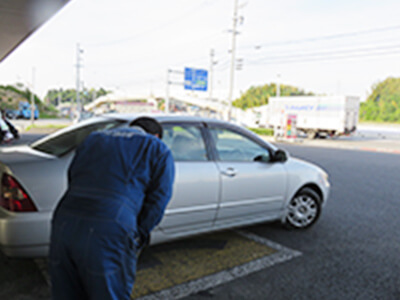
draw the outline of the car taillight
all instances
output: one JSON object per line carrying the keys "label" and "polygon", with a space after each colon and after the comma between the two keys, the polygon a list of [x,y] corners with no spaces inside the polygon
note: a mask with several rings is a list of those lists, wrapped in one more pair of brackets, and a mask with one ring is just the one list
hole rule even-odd
{"label": "car taillight", "polygon": [[0,206],[10,211],[17,212],[29,212],[38,211],[31,199],[18,182],[14,177],[8,174],[3,174],[2,181],[0,200]]}

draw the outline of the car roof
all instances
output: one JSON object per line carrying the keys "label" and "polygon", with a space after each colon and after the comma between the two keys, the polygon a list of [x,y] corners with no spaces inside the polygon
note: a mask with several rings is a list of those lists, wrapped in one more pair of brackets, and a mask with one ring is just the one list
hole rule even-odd
{"label": "car roof", "polygon": [[126,121],[131,121],[139,117],[146,116],[155,118],[157,121],[164,122],[203,122],[224,123],[228,123],[228,122],[216,119],[197,116],[183,115],[174,114],[152,113],[143,113],[139,114],[129,113],[110,113],[106,114],[99,115],[99,117],[112,118],[118,119]]}
{"label": "car roof", "polygon": [[135,113],[109,113],[107,114],[97,115],[65,128],[59,130],[34,142],[30,147],[34,147],[37,145],[50,140],[56,137],[76,129],[82,127],[95,123],[108,120],[110,121],[114,120],[128,123],[134,120],[139,117],[143,116],[152,117],[162,123],[167,122],[190,122],[197,123],[202,122],[218,124],[223,124],[224,126],[233,127],[237,128],[243,132],[248,132],[246,133],[264,144],[268,144],[268,147],[276,150],[277,148],[273,145],[263,140],[258,136],[254,133],[244,128],[233,123],[221,120],[196,116],[183,115],[173,114],[151,113],[133,114]]}
{"label": "car roof", "polygon": [[135,113],[108,113],[94,116],[81,121],[65,128],[59,130],[34,142],[32,145],[48,140],[52,139],[54,137],[59,136],[65,133],[80,127],[86,126],[90,124],[96,123],[100,121],[110,120],[110,119],[129,123],[139,117],[144,116],[156,118],[155,119],[160,122],[208,122],[224,124],[230,124],[230,123],[216,119],[206,118],[196,116],[182,115],[173,114],[151,113],[133,114]]}
{"label": "car roof", "polygon": [[201,122],[222,124],[227,125],[230,127],[235,127],[243,131],[243,130],[254,137],[255,137],[260,141],[269,145],[269,147],[275,150],[278,149],[275,145],[268,143],[260,138],[257,134],[248,130],[242,126],[227,121],[216,119],[203,117],[199,116],[181,115],[176,114],[154,113],[144,113],[140,114],[126,113],[108,113],[110,114],[105,114],[98,116],[104,118],[113,118],[118,120],[122,120],[128,122],[132,121],[137,118],[142,116],[146,116],[155,118],[158,122]]}

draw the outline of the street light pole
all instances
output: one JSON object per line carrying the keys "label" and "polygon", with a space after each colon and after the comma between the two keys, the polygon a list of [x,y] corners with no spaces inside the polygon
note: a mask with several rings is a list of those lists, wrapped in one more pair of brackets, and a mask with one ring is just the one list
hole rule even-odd
{"label": "street light pole", "polygon": [[167,72],[167,76],[166,89],[166,94],[165,105],[164,109],[165,113],[169,113],[169,95],[170,77],[169,79],[170,75],[170,71],[168,68]]}
{"label": "street light pole", "polygon": [[76,116],[76,120],[78,120],[80,119],[81,109],[80,90],[80,68],[82,67],[81,64],[81,58],[80,56],[83,51],[80,47],[80,46],[79,42],[77,45],[77,49],[76,74]]}
{"label": "street light pole", "polygon": [[33,125],[34,121],[35,103],[34,98],[34,93],[33,91],[34,87],[35,73],[35,69],[33,66],[32,70],[32,74],[31,91],[30,95],[31,97],[31,113],[30,115],[31,125]]}
{"label": "street light pole", "polygon": [[214,61],[215,52],[214,49],[211,49],[210,52],[210,61],[209,78],[209,100],[212,101],[213,83],[213,67],[216,63],[216,61]]}

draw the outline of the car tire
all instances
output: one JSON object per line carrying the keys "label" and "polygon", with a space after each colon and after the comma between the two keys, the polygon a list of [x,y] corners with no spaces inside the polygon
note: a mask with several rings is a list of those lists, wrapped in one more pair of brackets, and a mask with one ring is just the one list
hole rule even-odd
{"label": "car tire", "polygon": [[287,211],[285,219],[285,224],[287,228],[292,229],[305,229],[311,227],[318,219],[320,215],[321,211],[321,197],[312,189],[307,187],[300,190],[290,201],[287,206]]}

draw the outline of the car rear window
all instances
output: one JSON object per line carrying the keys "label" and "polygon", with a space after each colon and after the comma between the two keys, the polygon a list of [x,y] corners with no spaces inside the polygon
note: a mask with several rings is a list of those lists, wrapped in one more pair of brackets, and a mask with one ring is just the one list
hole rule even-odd
{"label": "car rear window", "polygon": [[88,125],[79,127],[54,136],[55,137],[45,138],[34,143],[31,146],[33,149],[53,155],[57,156],[61,156],[75,149],[91,132],[110,129],[117,127],[121,125],[126,122],[119,120],[108,120],[95,123],[88,124]]}

